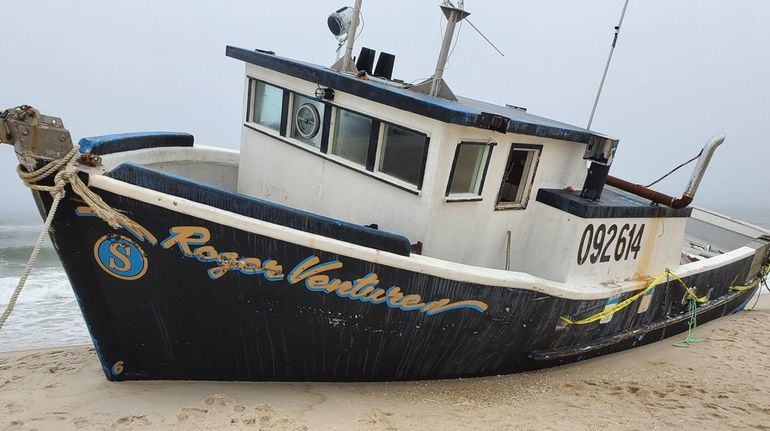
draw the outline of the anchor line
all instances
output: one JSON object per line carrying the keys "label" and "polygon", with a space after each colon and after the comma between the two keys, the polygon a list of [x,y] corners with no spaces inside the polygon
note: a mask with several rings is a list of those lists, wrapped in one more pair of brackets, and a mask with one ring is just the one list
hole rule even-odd
{"label": "anchor line", "polygon": [[[50,162],[38,169],[31,171],[26,171],[20,164],[17,168],[17,173],[27,187],[33,190],[48,192],[52,197],[52,202],[42,229],[36,241],[26,265],[3,313],[0,317],[0,331],[4,327],[16,304],[42,248],[46,235],[49,231],[61,200],[65,197],[67,184],[71,187],[97,215],[114,229],[124,228],[136,233],[143,240],[147,239],[144,229],[128,217],[118,212],[107,204],[82,181],[78,175],[79,171],[78,165],[81,155],[79,145],[74,145],[70,152],[62,158]],[[49,177],[54,174],[54,184],[50,186],[37,184]]]}

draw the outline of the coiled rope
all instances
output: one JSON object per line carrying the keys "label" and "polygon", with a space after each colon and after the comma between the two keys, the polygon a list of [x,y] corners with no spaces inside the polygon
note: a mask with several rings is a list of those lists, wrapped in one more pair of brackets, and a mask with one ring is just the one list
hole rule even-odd
{"label": "coiled rope", "polygon": [[[77,165],[81,155],[78,145],[74,145],[71,151],[65,157],[50,162],[39,169],[29,172],[25,171],[20,164],[17,168],[17,173],[27,187],[33,190],[49,192],[53,200],[43,227],[36,241],[29,259],[3,313],[0,317],[0,331],[4,327],[15,306],[42,248],[46,235],[49,231],[60,202],[66,194],[66,186],[69,184],[74,192],[94,211],[96,215],[115,229],[123,227],[138,235],[141,240],[148,240],[145,229],[126,216],[117,212],[106,203],[85,184],[78,175],[79,171]],[[54,184],[50,186],[37,184],[54,174]]]}
{"label": "coiled rope", "polygon": [[697,303],[693,300],[688,301],[689,312],[690,316],[688,322],[688,332],[686,338],[682,341],[673,343],[673,347],[678,347],[685,348],[689,347],[693,344],[699,343],[704,340],[696,337],[695,338],[695,333],[697,326]]}

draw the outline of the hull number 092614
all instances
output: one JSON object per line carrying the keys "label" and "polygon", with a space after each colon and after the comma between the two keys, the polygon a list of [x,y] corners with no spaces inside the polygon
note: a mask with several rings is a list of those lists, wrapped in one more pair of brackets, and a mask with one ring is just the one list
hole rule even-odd
{"label": "hull number 092614", "polygon": [[616,261],[636,259],[640,250],[645,225],[631,224],[618,225],[614,224],[609,225],[603,224],[589,224],[583,232],[577,254],[577,262],[579,266],[588,262],[592,264],[608,262],[612,260]]}

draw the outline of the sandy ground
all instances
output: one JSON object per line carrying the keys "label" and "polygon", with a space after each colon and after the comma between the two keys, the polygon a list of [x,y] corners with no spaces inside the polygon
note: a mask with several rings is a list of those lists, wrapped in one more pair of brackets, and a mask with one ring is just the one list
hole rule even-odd
{"label": "sandy ground", "polygon": [[639,429],[675,429],[682,430],[751,429],[770,430],[770,296],[765,293],[755,310],[724,318],[698,328],[697,336],[706,340],[687,349],[672,346],[679,336],[645,347],[576,364],[543,371],[508,376],[442,381],[374,384],[154,382],[109,383],[104,378],[92,348],[80,347],[0,354],[0,430],[115,430],[261,429],[266,430],[370,430],[535,429],[542,430]]}

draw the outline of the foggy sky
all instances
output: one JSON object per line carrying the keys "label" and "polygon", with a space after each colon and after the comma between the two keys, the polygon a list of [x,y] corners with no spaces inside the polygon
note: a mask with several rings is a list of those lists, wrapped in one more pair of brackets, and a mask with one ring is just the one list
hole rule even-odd
{"label": "foggy sky", "polygon": [[[82,137],[130,131],[168,130],[193,132],[199,144],[239,148],[244,64],[224,56],[225,45],[273,50],[280,55],[326,65],[333,63],[336,42],[326,27],[327,14],[354,0],[243,1],[130,1],[42,0],[34,2],[2,2],[0,33],[0,109],[30,103],[47,115],[61,116],[76,141]],[[725,132],[728,140],[719,148],[694,203],[716,209],[757,206],[769,201],[770,145],[766,136],[770,121],[770,2],[763,0],[732,2],[713,0],[631,0],[593,129],[621,140],[611,174],[645,184],[696,153],[713,134]],[[471,19],[506,55],[500,58],[469,26],[464,24],[444,78],[456,93],[481,100],[527,107],[530,113],[585,127],[623,0],[539,1],[465,1]],[[365,26],[355,51],[364,46],[396,54],[395,77],[410,82],[431,76],[442,37],[439,0],[363,0]],[[34,212],[32,199],[15,174],[16,159],[10,145],[0,146],[0,214]],[[661,191],[678,195],[683,192],[691,167],[656,187]]]}

